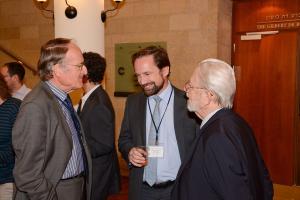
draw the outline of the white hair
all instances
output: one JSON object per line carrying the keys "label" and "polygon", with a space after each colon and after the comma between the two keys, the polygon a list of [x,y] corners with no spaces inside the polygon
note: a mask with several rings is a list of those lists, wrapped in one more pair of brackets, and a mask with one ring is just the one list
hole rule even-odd
{"label": "white hair", "polygon": [[206,88],[207,89],[213,92],[217,97],[216,101],[219,104],[223,107],[228,108],[232,108],[233,104],[233,101],[236,89],[236,83],[234,71],[232,67],[230,65],[223,61],[217,59],[209,58],[210,59],[206,59],[199,63],[198,68],[199,66],[199,72],[200,84]]}

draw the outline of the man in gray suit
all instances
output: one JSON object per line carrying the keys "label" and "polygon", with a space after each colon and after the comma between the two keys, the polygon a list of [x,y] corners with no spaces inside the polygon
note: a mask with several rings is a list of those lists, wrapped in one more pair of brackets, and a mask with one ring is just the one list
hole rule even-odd
{"label": "man in gray suit", "polygon": [[68,39],[58,38],[49,41],[42,47],[38,67],[40,77],[42,81],[26,96],[22,104],[14,126],[12,135],[13,139],[13,146],[15,151],[16,157],[14,172],[14,176],[17,189],[16,195],[16,199],[49,200],[81,200],[90,199],[90,184],[91,168],[89,168],[91,159],[83,136],[83,132],[77,114],[75,113],[71,102],[68,93],[74,90],[82,87],[82,77],[88,72],[83,63],[84,60],[81,51],[78,46]]}
{"label": "man in gray suit", "polygon": [[[166,50],[162,48],[154,46],[150,46],[135,53],[132,57],[132,61],[137,79],[144,92],[129,96],[127,101],[123,120],[119,138],[119,149],[124,159],[128,162],[130,170],[129,179],[129,200],[170,200],[170,195],[179,167],[195,137],[197,125],[195,121],[186,108],[186,104],[185,93],[172,85],[168,79],[170,71],[170,62]],[[147,151],[141,147],[147,146]]]}

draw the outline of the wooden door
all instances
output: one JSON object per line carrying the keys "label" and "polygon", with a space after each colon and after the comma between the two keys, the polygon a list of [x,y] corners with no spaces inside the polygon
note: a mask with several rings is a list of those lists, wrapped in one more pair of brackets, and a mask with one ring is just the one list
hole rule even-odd
{"label": "wooden door", "polygon": [[272,180],[276,183],[289,185],[293,185],[295,182],[297,158],[296,156],[297,148],[296,142],[298,133],[297,133],[299,122],[299,99],[297,95],[299,92],[297,77],[298,71],[297,72],[298,38],[298,33],[295,31],[282,31],[277,34],[264,36],[261,40],[241,41],[239,33],[234,36],[234,43],[235,49],[233,53],[233,62],[237,77],[237,91],[235,100],[234,109],[246,119],[254,130],[257,141],[271,175]]}

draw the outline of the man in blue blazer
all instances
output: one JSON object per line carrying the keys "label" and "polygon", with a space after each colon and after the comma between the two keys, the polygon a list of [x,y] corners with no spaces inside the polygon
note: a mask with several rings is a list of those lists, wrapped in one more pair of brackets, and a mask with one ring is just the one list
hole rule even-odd
{"label": "man in blue blazer", "polygon": [[215,59],[208,59],[201,62],[195,70],[185,88],[188,99],[187,108],[196,114],[202,121],[195,140],[179,171],[175,185],[172,194],[172,200],[196,200],[200,199],[209,200],[271,200],[273,196],[273,187],[268,172],[258,148],[252,131],[248,124],[239,116],[230,109],[232,107],[236,86],[235,78],[233,69],[225,62]]}
{"label": "man in blue blazer", "polygon": [[[194,118],[189,115],[190,114],[186,108],[186,102],[185,93],[172,85],[168,79],[170,71],[170,62],[166,51],[162,48],[154,46],[150,46],[135,53],[132,57],[132,61],[138,82],[143,89],[143,93],[139,93],[128,97],[127,101],[119,139],[119,149],[123,157],[129,163],[129,200],[144,200],[148,199],[155,200],[169,200],[171,192],[179,167],[195,137],[197,125]],[[155,108],[157,104],[155,98],[160,98],[158,109],[160,113],[158,116],[158,122],[155,122]],[[155,144],[150,144],[149,140],[153,139],[153,132],[155,136]],[[141,146],[147,146],[149,151],[147,153]],[[157,155],[149,153],[155,148]],[[154,174],[148,171],[155,166]]]}

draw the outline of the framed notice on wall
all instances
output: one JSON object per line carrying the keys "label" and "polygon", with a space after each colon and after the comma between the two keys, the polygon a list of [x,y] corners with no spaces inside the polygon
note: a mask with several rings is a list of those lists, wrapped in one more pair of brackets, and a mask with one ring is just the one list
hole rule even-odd
{"label": "framed notice on wall", "polygon": [[168,47],[167,46],[166,42],[146,42],[142,43],[121,43],[115,44],[115,89],[114,96],[122,97],[126,97],[130,94],[135,93],[141,91],[141,89],[134,74],[134,70],[131,61],[131,57],[133,54],[141,49],[151,45],[154,45],[162,47],[166,49]]}

